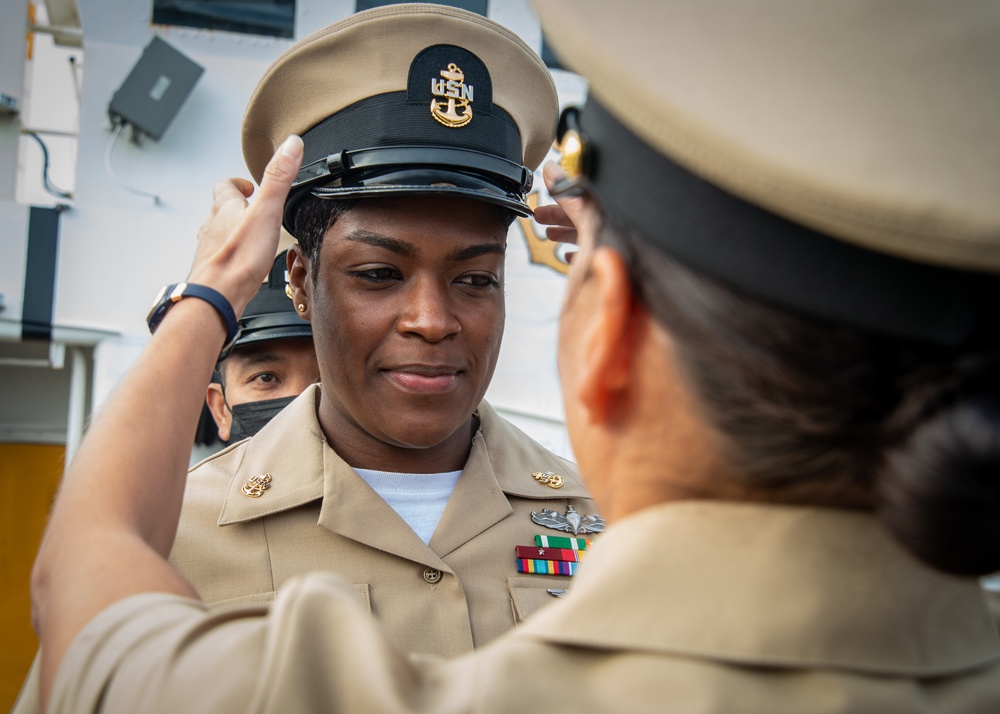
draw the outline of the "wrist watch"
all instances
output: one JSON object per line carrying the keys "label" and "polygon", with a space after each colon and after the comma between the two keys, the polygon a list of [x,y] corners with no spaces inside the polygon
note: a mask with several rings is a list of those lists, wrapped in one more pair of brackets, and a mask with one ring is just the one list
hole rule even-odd
{"label": "wrist watch", "polygon": [[199,298],[211,304],[219,313],[226,327],[227,333],[226,342],[219,357],[220,361],[228,356],[240,334],[240,327],[234,310],[228,300],[219,292],[206,286],[183,282],[167,285],[161,290],[147,316],[147,325],[153,334],[171,307],[182,299],[189,297]]}

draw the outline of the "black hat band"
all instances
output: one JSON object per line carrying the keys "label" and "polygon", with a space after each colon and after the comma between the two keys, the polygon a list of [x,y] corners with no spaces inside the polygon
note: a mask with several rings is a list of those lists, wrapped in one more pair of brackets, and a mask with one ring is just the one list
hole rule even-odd
{"label": "black hat band", "polygon": [[917,262],[863,249],[788,220],[725,191],[687,171],[639,139],[590,96],[578,120],[587,145],[587,171],[590,190],[611,217],[639,231],[644,238],[688,266],[759,298],[837,322],[891,336],[954,346],[980,339],[995,342],[998,336],[989,336],[989,300],[1000,296],[1000,278]]}
{"label": "black hat band", "polygon": [[394,92],[366,98],[347,107],[317,124],[302,134],[304,145],[303,166],[340,150],[403,145],[424,145],[471,149],[495,155],[519,164],[522,162],[521,137],[517,125],[507,112],[494,104],[490,112],[477,114],[474,121],[458,129],[450,128],[433,120],[427,104],[409,101],[406,92]]}
{"label": "black hat band", "polygon": [[296,338],[312,338],[311,323],[301,318],[294,312],[286,312],[257,315],[240,319],[241,333],[234,346],[236,348],[262,341],[269,341]]}
{"label": "black hat band", "polygon": [[531,213],[524,204],[524,194],[531,189],[533,173],[522,164],[520,132],[510,115],[500,107],[492,106],[488,113],[481,111],[472,122],[458,129],[446,127],[432,118],[428,103],[416,102],[404,91],[370,97],[349,106],[303,133],[304,151],[303,166],[294,182],[285,206],[285,227],[294,234],[294,216],[302,200],[314,193],[329,198],[434,192],[436,186],[455,185],[453,191],[496,202],[523,214]]}

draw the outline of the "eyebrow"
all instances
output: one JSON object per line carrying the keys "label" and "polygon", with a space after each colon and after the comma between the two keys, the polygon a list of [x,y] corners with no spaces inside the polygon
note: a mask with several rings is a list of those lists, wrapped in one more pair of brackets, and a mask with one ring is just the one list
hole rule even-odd
{"label": "eyebrow", "polygon": [[251,367],[266,363],[279,363],[284,361],[284,357],[278,353],[266,351],[242,353],[233,353],[234,362],[243,367]]}
{"label": "eyebrow", "polygon": [[[413,245],[404,241],[371,231],[359,229],[346,234],[345,239],[385,249],[408,258],[415,258],[417,253]],[[479,243],[458,248],[446,256],[446,260],[453,261],[463,261],[472,259],[482,255],[493,254],[505,255],[505,244],[500,241],[485,243]]]}
{"label": "eyebrow", "polygon": [[345,239],[387,249],[392,252],[411,258],[415,257],[415,251],[413,246],[403,241],[370,231],[359,229],[351,232],[345,236]]}
{"label": "eyebrow", "polygon": [[493,254],[505,255],[505,246],[497,242],[470,245],[456,250],[448,256],[448,260],[461,261],[468,260],[482,255]]}

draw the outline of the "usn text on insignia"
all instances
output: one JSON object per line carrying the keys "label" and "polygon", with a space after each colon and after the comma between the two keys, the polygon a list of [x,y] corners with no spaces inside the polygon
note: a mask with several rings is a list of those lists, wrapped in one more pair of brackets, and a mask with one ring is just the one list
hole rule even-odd
{"label": "usn text on insignia", "polygon": [[543,509],[539,512],[532,512],[531,517],[534,523],[556,530],[570,532],[574,534],[604,532],[606,525],[604,521],[598,514],[585,515],[581,516],[572,505],[569,505],[565,516],[551,509]]}
{"label": "usn text on insignia", "polygon": [[[473,113],[472,107],[474,87],[464,83],[464,73],[456,64],[450,63],[446,70],[440,70],[440,79],[431,77],[431,93],[436,97],[441,97],[441,100],[432,98],[430,108],[432,116],[440,123],[451,128],[456,128],[464,126],[472,120]],[[462,114],[456,110],[463,109]]]}

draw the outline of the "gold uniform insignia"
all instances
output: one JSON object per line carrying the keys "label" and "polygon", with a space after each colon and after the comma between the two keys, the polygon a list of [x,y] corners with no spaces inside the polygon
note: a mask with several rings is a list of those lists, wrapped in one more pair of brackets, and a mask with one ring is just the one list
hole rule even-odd
{"label": "gold uniform insignia", "polygon": [[[457,128],[467,125],[472,119],[473,86],[464,84],[464,73],[456,64],[450,63],[446,70],[440,70],[441,79],[431,77],[431,93],[442,100],[432,99],[430,109],[432,116],[440,123],[450,128]],[[463,113],[458,113],[457,109],[462,109]]]}
{"label": "gold uniform insignia", "polygon": [[264,490],[268,489],[271,481],[271,477],[269,473],[252,476],[242,487],[242,492],[247,496],[253,498],[258,498],[263,494]]}
{"label": "gold uniform insignia", "polygon": [[555,474],[550,471],[546,471],[542,472],[533,472],[532,475],[535,480],[553,489],[558,489],[562,487],[564,483],[564,479],[561,475]]}

